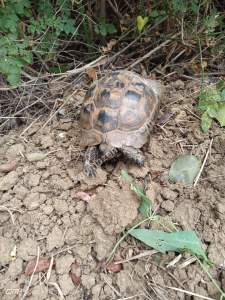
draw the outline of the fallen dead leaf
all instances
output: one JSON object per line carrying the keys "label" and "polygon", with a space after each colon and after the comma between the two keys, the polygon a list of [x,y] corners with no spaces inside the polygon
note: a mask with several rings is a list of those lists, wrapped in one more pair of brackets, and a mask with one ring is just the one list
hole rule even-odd
{"label": "fallen dead leaf", "polygon": [[[50,265],[50,261],[49,258],[44,257],[40,257],[38,263],[37,267],[35,271],[35,273],[36,273],[47,270],[48,269]],[[30,276],[34,271],[35,266],[37,261],[36,258],[32,260],[28,262],[28,263],[25,270],[25,275]]]}
{"label": "fallen dead leaf", "polygon": [[116,273],[120,272],[123,268],[123,265],[121,264],[116,264],[112,262],[112,263],[107,264],[106,267],[107,271],[110,273]]}
{"label": "fallen dead leaf", "polygon": [[113,39],[111,39],[107,44],[106,46],[101,48],[103,52],[103,53],[107,53],[111,51],[113,47],[117,44],[117,40]]}
{"label": "fallen dead leaf", "polygon": [[18,162],[15,160],[8,163],[2,164],[0,166],[0,172],[6,173],[12,171],[16,169]]}
{"label": "fallen dead leaf", "polygon": [[75,285],[79,285],[81,282],[81,268],[79,264],[75,262],[75,264],[74,262],[71,266],[70,276],[72,280]]}
{"label": "fallen dead leaf", "polygon": [[89,202],[91,200],[91,196],[85,192],[80,191],[80,192],[73,193],[71,194],[72,198],[74,198],[82,200],[86,202]]}
{"label": "fallen dead leaf", "polygon": [[89,78],[93,80],[93,81],[97,79],[97,72],[95,68],[91,68],[86,71],[86,72]]}

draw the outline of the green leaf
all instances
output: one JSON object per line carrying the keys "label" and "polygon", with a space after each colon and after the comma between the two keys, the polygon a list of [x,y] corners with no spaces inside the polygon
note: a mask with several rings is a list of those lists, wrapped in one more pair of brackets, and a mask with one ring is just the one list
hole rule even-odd
{"label": "green leaf", "polygon": [[225,101],[225,90],[224,88],[221,92],[221,101]]}
{"label": "green leaf", "polygon": [[19,84],[20,80],[21,73],[19,72],[14,72],[12,73],[11,73],[7,75],[7,79],[10,85],[13,86],[17,86]]}
{"label": "green leaf", "polygon": [[142,188],[132,183],[131,184],[131,190],[135,192],[140,198],[141,199],[141,203],[139,207],[139,210],[141,214],[147,217],[150,215],[151,215],[151,203],[150,199],[146,196]]}
{"label": "green leaf", "polygon": [[181,155],[173,162],[170,168],[169,173],[169,177],[170,181],[182,183],[188,185],[192,185],[200,169],[201,163],[200,159],[199,159],[193,155]]}
{"label": "green leaf", "polygon": [[219,122],[221,126],[225,126],[225,103],[221,103],[219,106],[217,113],[216,118]]}
{"label": "green leaf", "polygon": [[184,231],[168,233],[161,231],[157,230],[139,229],[135,229],[129,232],[132,236],[141,241],[147,245],[157,250],[162,253],[169,251],[173,251],[178,252],[188,251],[202,259],[209,264],[209,261],[203,249],[201,242],[194,231]]}
{"label": "green leaf", "polygon": [[148,17],[144,17],[144,19],[142,16],[138,16],[136,21],[137,23],[137,28],[139,32],[139,33],[143,31],[144,28],[147,23],[149,18]]}
{"label": "green leaf", "polygon": [[117,32],[117,30],[114,24],[110,23],[107,23],[106,25],[107,33],[110,34]]}
{"label": "green leaf", "polygon": [[132,183],[133,182],[133,178],[126,172],[128,171],[122,170],[121,173],[121,175],[125,180],[126,181],[129,183]]}
{"label": "green leaf", "polygon": [[221,91],[225,88],[225,84],[224,80],[220,80],[216,85],[216,89],[220,91]]}
{"label": "green leaf", "polygon": [[208,131],[212,124],[212,119],[209,115],[207,111],[206,111],[202,114],[201,121],[201,125],[202,131],[206,133]]}
{"label": "green leaf", "polygon": [[131,176],[124,170],[122,170],[121,173],[121,175],[130,185],[131,190],[135,192],[141,200],[141,205],[140,203],[139,209],[140,213],[148,217],[151,213],[151,201],[145,194],[142,188],[136,184]]}

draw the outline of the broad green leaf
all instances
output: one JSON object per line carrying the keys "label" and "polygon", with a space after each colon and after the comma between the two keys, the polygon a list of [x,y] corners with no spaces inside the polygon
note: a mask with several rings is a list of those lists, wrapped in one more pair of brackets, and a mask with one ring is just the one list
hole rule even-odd
{"label": "broad green leaf", "polygon": [[20,76],[21,76],[20,72],[15,72],[11,73],[7,75],[7,79],[10,85],[13,86],[17,86],[19,84],[20,80]]}
{"label": "broad green leaf", "polygon": [[115,26],[113,25],[115,24],[109,23],[106,24],[107,33],[110,34],[117,32],[117,30]]}
{"label": "broad green leaf", "polygon": [[225,87],[221,92],[221,101],[225,101]]}
{"label": "broad green leaf", "polygon": [[225,126],[225,103],[221,103],[218,108],[216,118],[219,122],[221,126]]}
{"label": "broad green leaf", "polygon": [[147,23],[149,18],[147,17],[138,16],[136,21],[137,23],[137,28],[140,34],[141,31],[142,33],[142,31]]}
{"label": "broad green leaf", "polygon": [[173,182],[177,183],[175,182],[182,183],[188,185],[192,185],[200,169],[201,163],[200,159],[199,159],[193,155],[180,155],[172,164],[169,173],[169,179]]}
{"label": "broad green leaf", "polygon": [[201,125],[202,131],[206,133],[208,131],[212,124],[212,119],[209,115],[207,111],[206,111],[202,114],[201,121]]}
{"label": "broad green leaf", "polygon": [[216,85],[216,89],[220,91],[221,91],[225,88],[225,84],[224,80],[220,80]]}
{"label": "broad green leaf", "polygon": [[188,251],[202,259],[207,262],[209,261],[203,249],[202,244],[194,231],[185,231],[175,232],[169,233],[157,230],[139,229],[135,229],[129,232],[132,236],[141,241],[147,245],[163,253],[168,251],[172,251],[179,252]]}

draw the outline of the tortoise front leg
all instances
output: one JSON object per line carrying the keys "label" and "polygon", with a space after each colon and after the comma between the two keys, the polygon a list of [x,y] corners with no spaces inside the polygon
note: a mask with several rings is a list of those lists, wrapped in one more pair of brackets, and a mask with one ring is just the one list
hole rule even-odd
{"label": "tortoise front leg", "polygon": [[121,148],[120,149],[120,150],[126,157],[134,162],[140,166],[143,166],[145,161],[145,158],[141,150],[139,149],[138,149],[131,147],[123,147]]}
{"label": "tortoise front leg", "polygon": [[110,149],[105,151],[105,152],[101,154],[99,159],[97,161],[97,165],[100,166],[104,163],[120,156],[121,154],[119,150],[117,148],[111,147]]}
{"label": "tortoise front leg", "polygon": [[88,147],[85,153],[84,158],[84,172],[88,177],[92,177],[96,175],[96,163],[98,159],[98,150],[97,146],[90,146],[92,147]]}

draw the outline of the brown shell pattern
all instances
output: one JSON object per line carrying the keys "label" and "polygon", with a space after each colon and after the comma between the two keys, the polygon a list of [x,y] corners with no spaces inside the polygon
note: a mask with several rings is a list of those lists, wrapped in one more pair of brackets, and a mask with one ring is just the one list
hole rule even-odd
{"label": "brown shell pattern", "polygon": [[[97,131],[101,136],[114,130],[118,130],[128,134],[128,132],[137,131],[148,122],[151,121],[152,115],[152,109],[154,112],[157,100],[153,92],[143,80],[137,75],[131,72],[125,71],[121,72],[113,72],[110,76],[100,79],[97,83],[90,87],[90,88],[86,94],[83,106],[81,112],[81,125],[84,130],[87,131]],[[87,134],[90,136],[91,132]]]}

